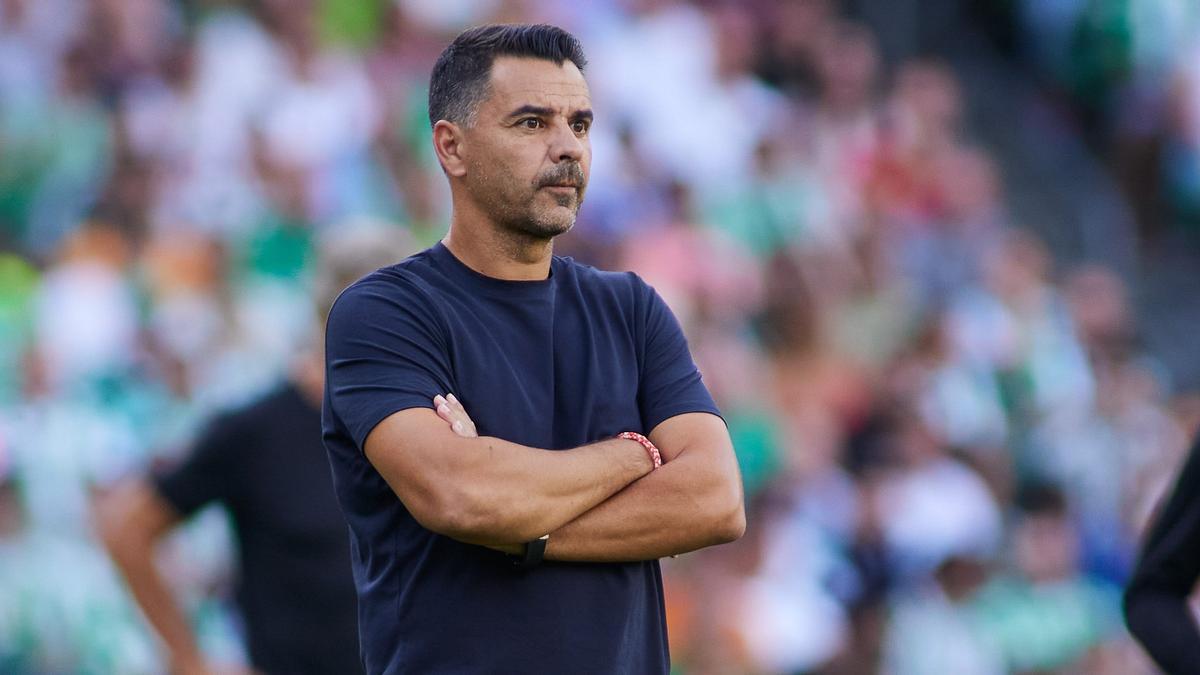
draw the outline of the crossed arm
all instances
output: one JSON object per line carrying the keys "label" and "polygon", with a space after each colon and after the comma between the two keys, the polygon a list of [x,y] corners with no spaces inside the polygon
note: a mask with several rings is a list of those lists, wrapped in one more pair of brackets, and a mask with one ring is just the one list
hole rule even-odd
{"label": "crossed arm", "polygon": [[535,449],[489,437],[478,437],[468,414],[455,399],[435,398],[436,412],[421,408],[396,412],[378,425],[364,442],[366,455],[418,521],[428,529],[462,541],[510,550],[549,532],[546,558],[565,561],[629,561],[659,558],[738,539],[745,527],[741,482],[728,434],[719,417],[705,413],[685,413],[662,422],[648,435],[663,453],[664,465],[655,471],[645,449],[632,440],[612,439],[565,451]]}

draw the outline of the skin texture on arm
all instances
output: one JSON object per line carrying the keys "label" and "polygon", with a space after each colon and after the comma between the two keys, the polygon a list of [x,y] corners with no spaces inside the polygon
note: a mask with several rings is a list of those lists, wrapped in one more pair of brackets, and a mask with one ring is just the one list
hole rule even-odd
{"label": "skin texture on arm", "polygon": [[721,419],[709,413],[688,413],[665,420],[648,435],[663,455],[664,465],[551,534],[545,557],[552,560],[605,562],[649,560],[678,554],[733,541],[741,537],[745,529],[742,482],[727,430]]}
{"label": "skin texture on arm", "polygon": [[[475,436],[473,424],[469,436],[458,433],[432,410],[413,408],[392,414],[373,429],[366,439],[364,453],[419,523],[431,530],[467,543],[495,546],[527,542],[562,527],[653,469],[644,449],[634,441],[615,439],[564,451],[536,449],[490,437]],[[440,408],[459,404],[439,398],[434,403]]]}
{"label": "skin texture on arm", "polygon": [[125,579],[134,598],[153,628],[167,648],[172,672],[191,675],[211,672],[198,647],[189,623],[160,574],[155,563],[155,549],[157,542],[179,522],[178,514],[145,481],[135,480],[118,486],[98,499],[94,514],[99,535],[115,564]]}
{"label": "skin texture on arm", "polygon": [[[687,552],[739,539],[745,528],[742,484],[730,437],[721,419],[709,413],[687,413],[667,419],[650,432],[650,439],[661,451],[665,464],[558,529],[552,531],[545,553],[547,559],[564,561],[609,562],[648,560]],[[474,435],[474,426],[463,408],[456,403],[448,406],[439,405],[438,414],[457,435]]]}

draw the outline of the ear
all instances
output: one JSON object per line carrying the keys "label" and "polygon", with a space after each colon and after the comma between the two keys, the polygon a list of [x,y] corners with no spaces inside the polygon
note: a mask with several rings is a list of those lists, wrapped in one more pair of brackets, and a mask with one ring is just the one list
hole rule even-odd
{"label": "ear", "polygon": [[464,148],[464,140],[463,131],[457,124],[444,120],[439,120],[433,127],[432,135],[435,152],[444,171],[451,177],[462,177],[466,171],[466,166],[463,152]]}

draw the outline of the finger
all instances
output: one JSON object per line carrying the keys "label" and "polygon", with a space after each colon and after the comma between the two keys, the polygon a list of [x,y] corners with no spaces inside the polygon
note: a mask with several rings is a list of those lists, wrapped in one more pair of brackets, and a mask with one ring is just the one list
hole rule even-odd
{"label": "finger", "polygon": [[453,410],[447,405],[443,404],[437,411],[440,418],[450,424],[452,428],[464,435],[470,436],[474,434],[475,430],[474,425],[468,417],[463,413],[457,412]]}
{"label": "finger", "polygon": [[459,412],[459,417],[469,426],[473,428],[474,424],[471,418],[460,401],[451,393],[447,395],[447,400],[451,407],[453,409]]}
{"label": "finger", "polygon": [[433,397],[433,402],[436,408],[441,406],[447,403],[447,399],[440,394]]}

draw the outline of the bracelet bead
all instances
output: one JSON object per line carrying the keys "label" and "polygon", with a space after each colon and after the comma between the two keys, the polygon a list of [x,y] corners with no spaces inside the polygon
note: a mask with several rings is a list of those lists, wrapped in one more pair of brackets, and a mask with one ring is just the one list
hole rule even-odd
{"label": "bracelet bead", "polygon": [[653,464],[653,469],[659,468],[663,463],[659,449],[645,436],[639,433],[630,431],[626,431],[618,434],[618,437],[623,439],[632,440],[639,443],[644,447],[651,459]]}

